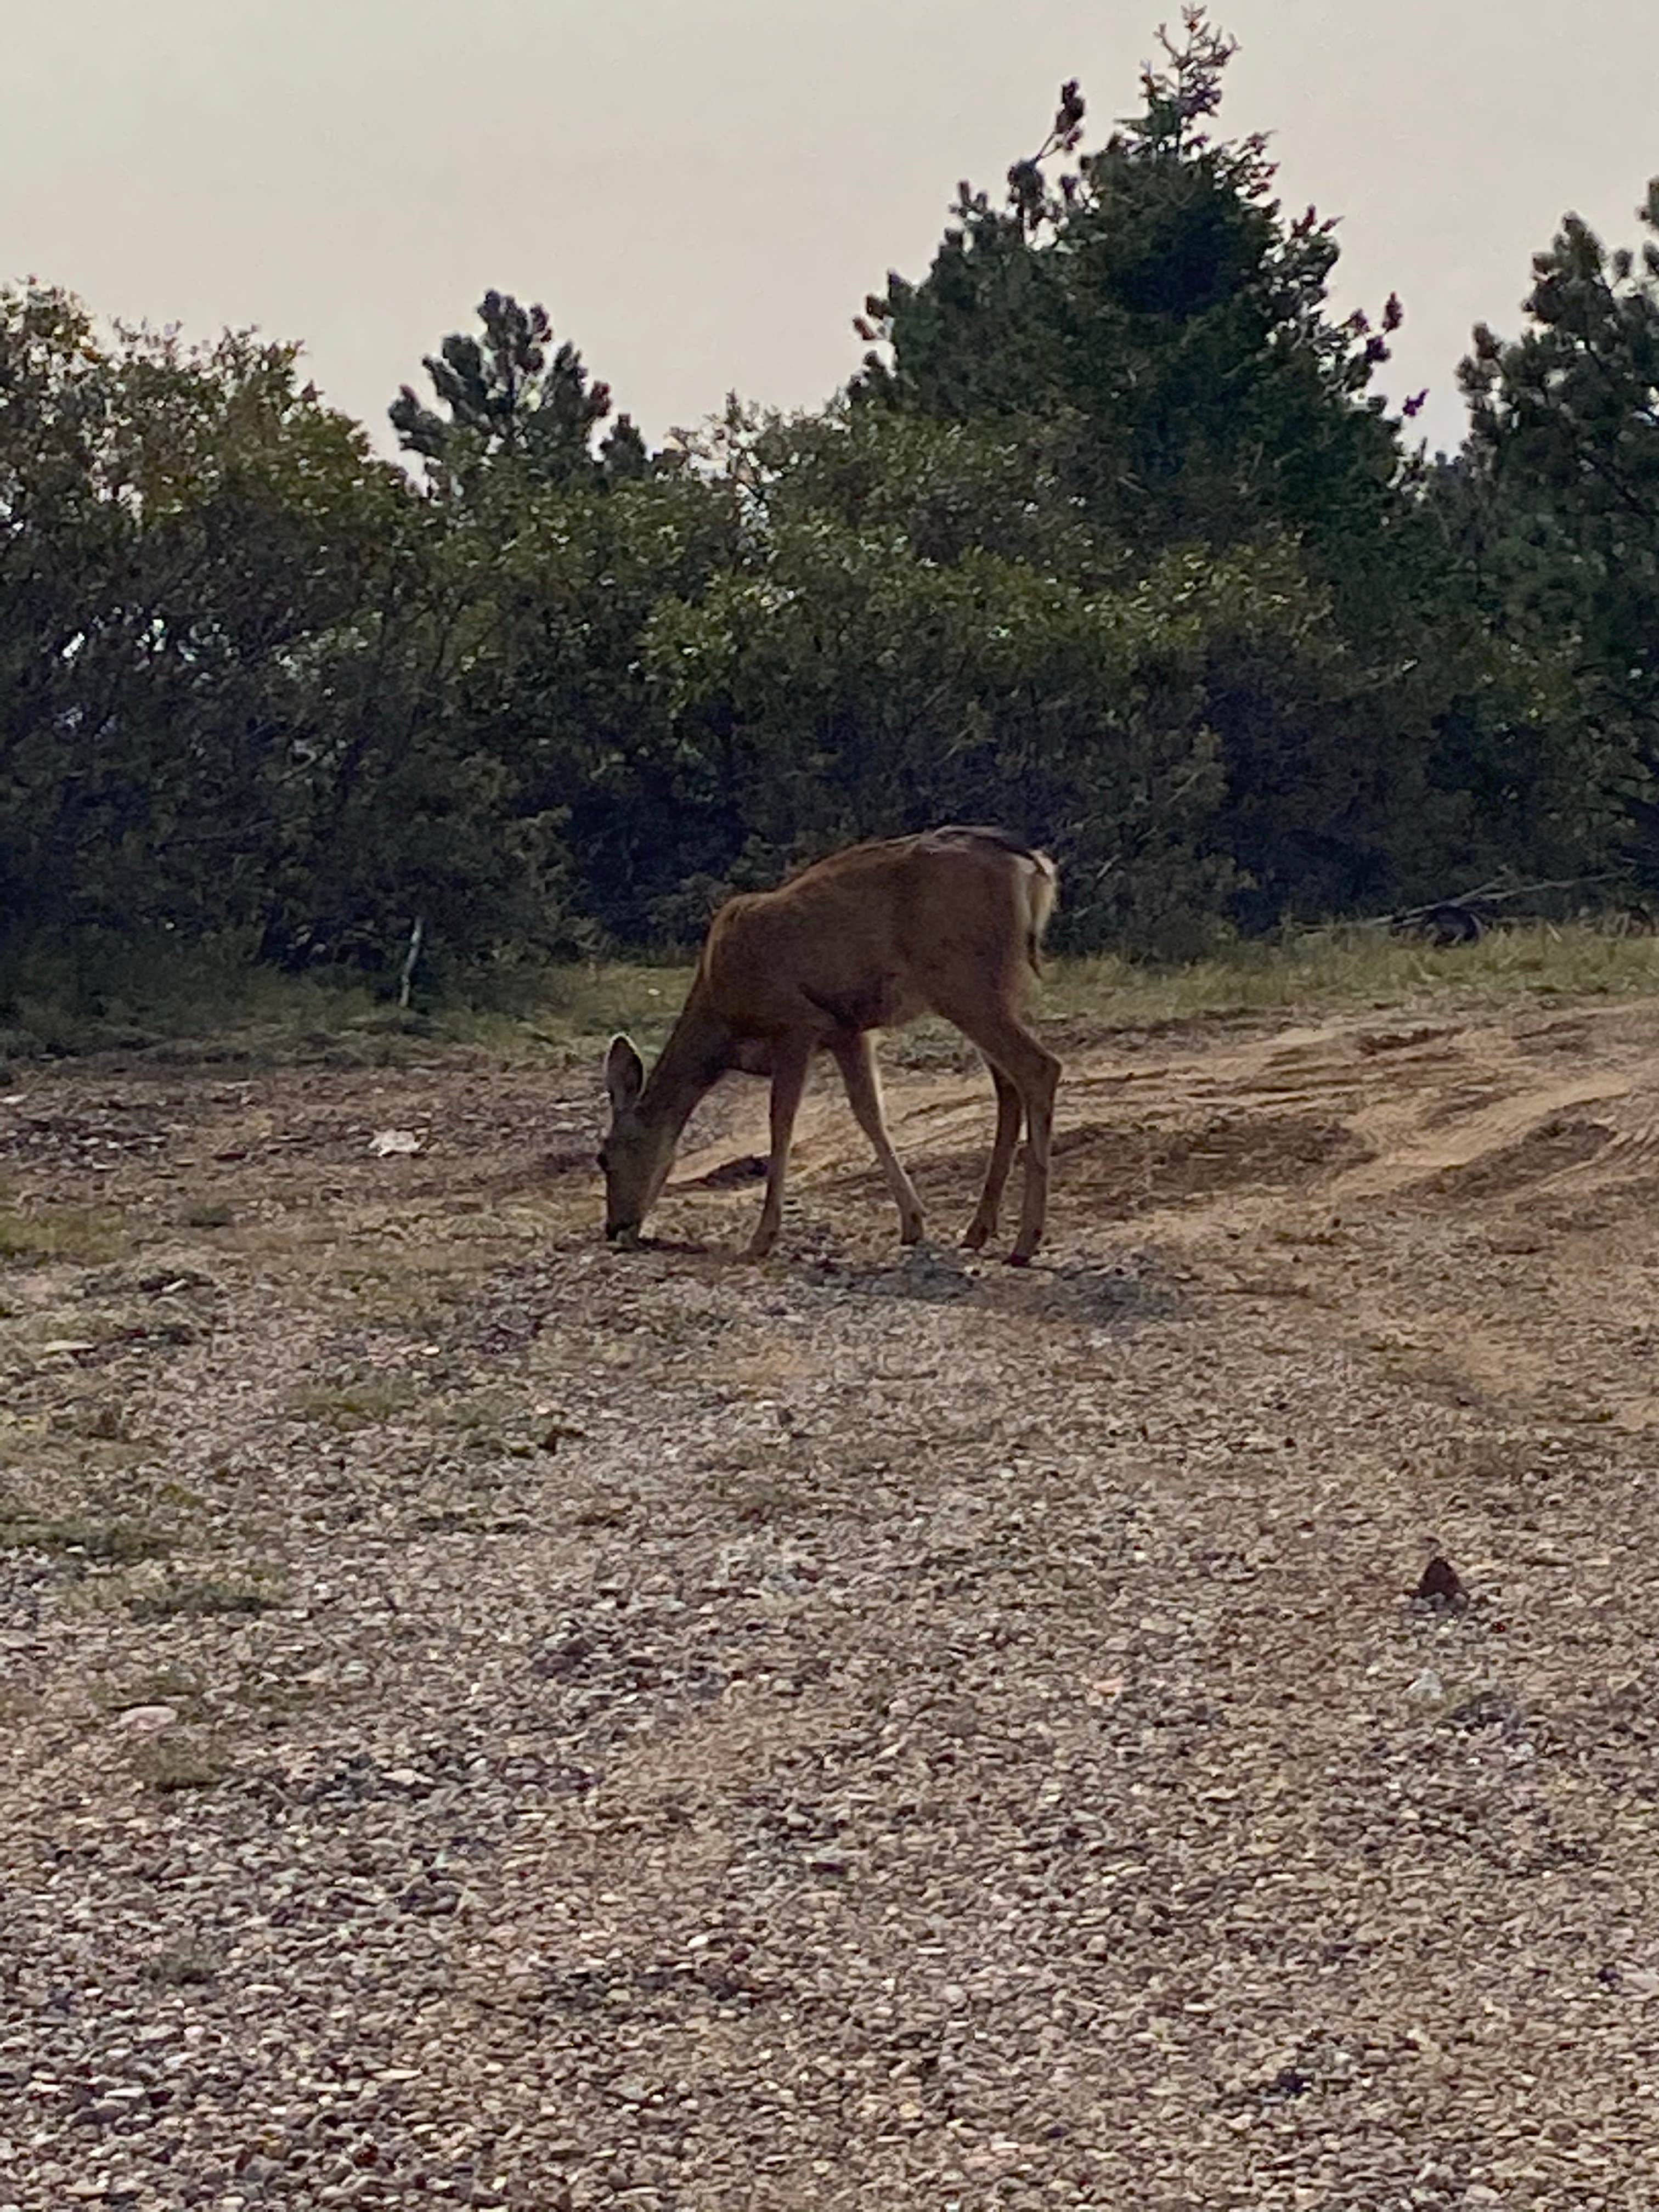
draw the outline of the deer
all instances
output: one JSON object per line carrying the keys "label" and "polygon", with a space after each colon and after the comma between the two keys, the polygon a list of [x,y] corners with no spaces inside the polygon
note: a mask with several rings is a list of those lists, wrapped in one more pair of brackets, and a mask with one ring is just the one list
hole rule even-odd
{"label": "deer", "polygon": [[1026,1139],[1021,1213],[1009,1263],[1026,1266],[1037,1249],[1045,1224],[1054,1101],[1062,1064],[1024,1024],[1024,1005],[1059,890],[1054,861],[997,827],[946,825],[917,835],[860,843],[817,861],[771,890],[732,896],[714,915],[683,1009],[650,1073],[626,1035],[612,1037],[604,1068],[611,1118],[598,1158],[605,1179],[605,1238],[634,1248],[666,1181],[682,1132],[697,1103],[730,1070],[770,1076],[769,1154],[762,1212],[744,1256],[764,1260],[777,1241],[794,1121],[814,1057],[826,1054],[836,1063],[854,1116],[869,1141],[899,1212],[902,1244],[915,1246],[924,1237],[924,1208],[887,1133],[872,1034],[899,1028],[928,1011],[945,1018],[981,1051],[995,1089],[997,1122],[983,1188],[962,1243],[978,1251],[995,1235],[1004,1190],[1024,1124]]}

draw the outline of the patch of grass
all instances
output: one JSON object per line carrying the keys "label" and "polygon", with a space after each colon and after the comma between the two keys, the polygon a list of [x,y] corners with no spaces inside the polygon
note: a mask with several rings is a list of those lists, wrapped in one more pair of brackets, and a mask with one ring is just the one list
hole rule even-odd
{"label": "patch of grass", "polygon": [[129,1755],[132,1771],[147,1788],[163,1795],[216,1786],[230,1771],[229,1760],[211,1739],[175,1726],[133,1745]]}
{"label": "patch of grass", "polygon": [[519,1535],[534,1534],[536,1524],[523,1514],[486,1515],[480,1502],[455,1506],[446,1506],[415,1514],[410,1525],[422,1534]]}
{"label": "patch of grass", "polygon": [[0,1264],[30,1266],[56,1261],[96,1265],[116,1257],[125,1246],[124,1217],[117,1209],[59,1206],[38,1212],[0,1205]]}
{"label": "patch of grass", "polygon": [[272,1609],[281,1601],[271,1591],[252,1585],[210,1578],[196,1582],[170,1582],[160,1589],[134,1595],[126,1601],[126,1610],[136,1621],[152,1622],[174,1618],[199,1619],[228,1616],[254,1616]]}
{"label": "patch of grass", "polygon": [[153,1954],[143,1963],[140,1970],[143,1979],[153,1986],[162,1989],[205,1985],[215,1980],[224,1966],[223,1954],[200,1941],[168,1946]]}
{"label": "patch of grass", "polygon": [[525,1418],[523,1396],[506,1389],[486,1387],[468,1389],[464,1395],[458,1395],[442,1407],[439,1417],[445,1425],[463,1432],[482,1431],[500,1434],[513,1421]]}
{"label": "patch of grass", "polygon": [[299,1418],[349,1430],[381,1425],[411,1407],[418,1394],[412,1380],[398,1376],[374,1376],[334,1385],[315,1384],[299,1392],[291,1402],[290,1410]]}
{"label": "patch of grass", "polygon": [[174,1479],[167,1478],[155,1482],[149,1488],[150,1501],[185,1510],[201,1509],[206,1502],[202,1493]]}
{"label": "patch of grass", "polygon": [[349,1296],[360,1317],[384,1322],[417,1323],[429,1307],[434,1289],[434,1277],[446,1269],[457,1273],[451,1255],[424,1243],[408,1257],[333,1269],[333,1280]]}
{"label": "patch of grass", "polygon": [[200,1698],[201,1685],[196,1678],[176,1668],[164,1667],[138,1677],[108,1685],[97,1693],[99,1705],[106,1710],[117,1714],[136,1706],[167,1705],[178,1708],[193,1705]]}
{"label": "patch of grass", "polygon": [[522,1400],[510,1392],[485,1389],[448,1401],[434,1409],[434,1424],[454,1431],[461,1449],[471,1455],[527,1457],[541,1447],[541,1439],[526,1411]]}
{"label": "patch of grass", "polygon": [[200,1230],[221,1229],[232,1225],[236,1218],[233,1207],[224,1203],[202,1203],[189,1206],[181,1210],[177,1218],[180,1226]]}
{"label": "patch of grass", "polygon": [[107,1400],[94,1400],[62,1407],[52,1418],[53,1426],[88,1441],[104,1443],[132,1443],[132,1439],[127,1430],[125,1411],[118,1402]]}
{"label": "patch of grass", "polygon": [[545,968],[526,982],[530,1003],[514,1014],[486,1009],[447,1010],[434,1023],[435,1034],[452,1042],[472,1043],[506,1060],[549,1061],[565,1065],[594,1056],[617,1029],[626,1030],[648,1055],[659,1048],[680,1009],[691,979],[691,964],[654,965],[614,962]]}
{"label": "patch of grass", "polygon": [[[507,1066],[567,1066],[596,1057],[614,1030],[625,1029],[648,1054],[659,1046],[686,995],[691,965],[613,962],[518,966],[484,976],[429,1012],[403,1012],[364,979],[337,972],[294,976],[252,965],[246,945],[189,950],[169,941],[163,949],[122,942],[33,963],[13,1000],[12,1026],[0,1035],[0,1048],[15,1059],[139,1046],[162,1061],[263,1066],[321,1060],[344,1066],[401,1065],[458,1048]],[[1133,1026],[1310,1008],[1638,994],[1659,991],[1659,944],[1611,915],[1601,922],[1527,923],[1492,930],[1474,945],[1439,950],[1373,927],[1340,926],[1236,945],[1205,958],[1178,963],[1139,963],[1112,955],[1049,958],[1040,1000],[1045,1018]],[[959,1048],[921,1024],[902,1048],[919,1065],[947,1063]],[[183,1214],[189,1226],[226,1226]]]}
{"label": "patch of grass", "polygon": [[506,1065],[556,1065],[622,1018],[647,1043],[659,1042],[683,997],[690,970],[614,963],[547,963],[529,960],[466,975],[437,1008],[399,1009],[390,998],[390,975],[378,981],[345,969],[295,975],[255,964],[251,939],[191,946],[168,937],[148,942],[113,934],[27,955],[0,1028],[0,1053],[18,1062],[112,1050],[141,1050],[163,1064],[257,1066],[319,1061],[338,1066],[397,1066],[430,1057],[434,1045],[472,1048]]}
{"label": "patch of grass", "polygon": [[392,1013],[361,977],[331,973],[294,976],[252,963],[251,944],[232,939],[208,945],[185,945],[172,936],[145,939],[112,933],[103,938],[88,933],[63,949],[38,948],[26,956],[8,1004],[8,1023],[0,1043],[15,1059],[69,1055],[103,1050],[149,1049],[163,1059],[259,1064],[271,1059],[308,1057]]}
{"label": "patch of grass", "polygon": [[118,1520],[106,1522],[82,1516],[49,1518],[10,1512],[0,1507],[0,1549],[33,1549],[91,1565],[127,1565],[166,1554],[171,1545],[167,1534],[150,1524]]}
{"label": "patch of grass", "polygon": [[[1604,923],[1523,924],[1492,931],[1475,945],[1441,949],[1358,926],[1336,927],[1236,945],[1202,960],[1170,963],[1134,961],[1114,955],[1059,957],[1048,961],[1037,999],[1041,1020],[1094,1022],[1116,1029],[1310,1010],[1644,995],[1659,992],[1659,939],[1633,933],[1612,917]],[[690,984],[690,967],[595,963],[545,972],[541,1007],[531,1017],[448,1012],[434,1021],[435,1036],[473,1042],[509,1060],[537,1045],[565,1064],[595,1056],[613,1031],[625,1029],[648,1055],[664,1039]],[[942,1023],[924,1020],[905,1032],[891,1048],[900,1063],[921,1068],[954,1066],[963,1053],[957,1031]]]}
{"label": "patch of grass", "polygon": [[283,1717],[300,1714],[314,1709],[319,1702],[319,1692],[314,1686],[283,1679],[270,1673],[252,1676],[244,1675],[231,1693],[234,1704],[245,1712],[257,1717],[264,1726],[273,1725]]}
{"label": "patch of grass", "polygon": [[152,945],[114,938],[28,957],[0,1032],[0,1049],[18,1062],[112,1050],[140,1050],[163,1064],[257,1066],[319,1061],[339,1066],[396,1066],[431,1057],[434,1048],[467,1048],[502,1066],[548,1066],[586,1057],[618,1026],[627,1027],[647,1051],[660,1044],[684,998],[690,968],[621,963],[525,963],[465,978],[459,989],[434,1010],[399,1010],[375,982],[340,969],[296,975],[256,965],[246,943],[189,948],[169,938]]}
{"label": "patch of grass", "polygon": [[1379,1007],[1561,997],[1638,996],[1659,991],[1659,939],[1590,923],[1539,924],[1493,931],[1473,946],[1437,949],[1372,928],[1333,927],[1276,940],[1239,944],[1211,958],[1171,966],[1134,963],[1109,955],[1057,961],[1045,977],[1039,1003],[1047,1019],[1098,1018],[1115,1026],[1136,1026],[1230,1015],[1246,1016],[1305,1007]]}

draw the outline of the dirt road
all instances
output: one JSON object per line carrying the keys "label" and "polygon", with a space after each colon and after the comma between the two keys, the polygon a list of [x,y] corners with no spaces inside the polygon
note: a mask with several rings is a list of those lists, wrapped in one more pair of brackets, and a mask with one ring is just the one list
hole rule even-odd
{"label": "dirt road", "polygon": [[[1659,1006],[1069,1035],[1050,1244],[1029,1273],[963,1263],[944,1240],[969,1214],[991,1121],[988,1086],[964,1066],[891,1073],[892,1121],[942,1242],[901,1263],[890,1200],[830,1088],[807,1108],[783,1247],[763,1268],[731,1259],[759,1199],[732,1164],[763,1146],[763,1092],[739,1087],[697,1127],[646,1254],[599,1244],[590,1082],[465,1066],[251,1074],[127,1066],[22,1075],[0,1109],[0,2205],[265,2206],[757,2207],[1541,2208],[1659,2206]],[[1453,1562],[1470,1601],[1437,1613],[1408,1596],[1433,1549]],[[372,1155],[388,1127],[421,1149]]]}

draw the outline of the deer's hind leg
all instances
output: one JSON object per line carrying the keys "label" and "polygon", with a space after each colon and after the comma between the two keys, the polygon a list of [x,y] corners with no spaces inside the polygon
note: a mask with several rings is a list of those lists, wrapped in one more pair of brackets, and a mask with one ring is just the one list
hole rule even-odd
{"label": "deer's hind leg", "polygon": [[[998,997],[978,1000],[956,994],[934,999],[936,1009],[975,1043],[993,1069],[999,1069],[1017,1091],[1024,1112],[1026,1139],[1021,1218],[1009,1263],[1027,1264],[1041,1242],[1046,1215],[1054,1107],[1061,1065]],[[999,1091],[999,1140],[1004,1134],[1002,1093]]]}
{"label": "deer's hind leg", "polygon": [[902,1242],[910,1246],[921,1241],[924,1227],[923,1210],[915,1188],[894,1150],[885,1126],[879,1084],[871,1038],[866,1031],[836,1036],[828,1045],[838,1065],[854,1115],[872,1145],[900,1213]]}
{"label": "deer's hind leg", "polygon": [[962,1237],[963,1247],[978,1251],[996,1232],[1001,1200],[1018,1139],[1024,1111],[1019,1087],[995,1062],[986,1063],[995,1088],[997,1108],[996,1130],[983,1187],[975,1213]]}

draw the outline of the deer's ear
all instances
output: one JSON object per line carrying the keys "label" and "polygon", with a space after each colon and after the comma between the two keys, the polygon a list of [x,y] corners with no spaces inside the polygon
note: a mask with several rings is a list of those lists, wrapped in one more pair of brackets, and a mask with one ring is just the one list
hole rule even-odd
{"label": "deer's ear", "polygon": [[624,1035],[617,1035],[612,1039],[607,1053],[605,1067],[605,1084],[614,1112],[623,1112],[635,1104],[643,1087],[645,1073],[643,1064],[635,1048]]}

